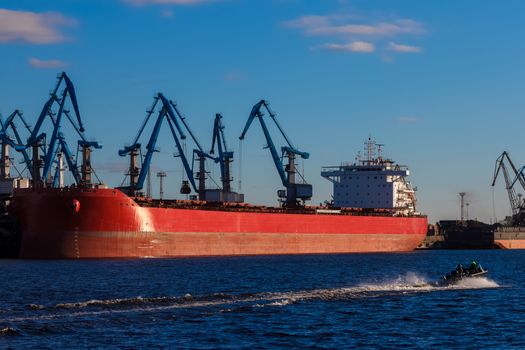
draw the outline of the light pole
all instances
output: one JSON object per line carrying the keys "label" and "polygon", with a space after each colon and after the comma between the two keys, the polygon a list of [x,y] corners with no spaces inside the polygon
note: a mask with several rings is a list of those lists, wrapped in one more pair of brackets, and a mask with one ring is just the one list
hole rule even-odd
{"label": "light pole", "polygon": [[164,191],[163,190],[163,179],[167,176],[165,172],[158,172],[157,175],[158,179],[159,177],[160,185],[160,200],[164,199],[163,198]]}
{"label": "light pole", "polygon": [[461,215],[461,220],[463,223],[464,219],[464,198],[466,194],[466,192],[461,192],[459,193],[460,197],[460,201]]}

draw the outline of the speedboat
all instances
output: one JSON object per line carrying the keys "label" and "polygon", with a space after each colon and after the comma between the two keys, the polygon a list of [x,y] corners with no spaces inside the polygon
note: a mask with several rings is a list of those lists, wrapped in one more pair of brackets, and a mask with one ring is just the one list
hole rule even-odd
{"label": "speedboat", "polygon": [[482,277],[488,274],[488,270],[484,269],[479,265],[466,269],[457,269],[445,275],[439,280],[437,284],[441,286],[452,285],[468,279]]}

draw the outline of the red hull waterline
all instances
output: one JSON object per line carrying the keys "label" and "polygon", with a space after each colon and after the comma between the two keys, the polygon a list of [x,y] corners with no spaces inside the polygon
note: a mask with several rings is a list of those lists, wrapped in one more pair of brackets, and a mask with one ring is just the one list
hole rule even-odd
{"label": "red hull waterline", "polygon": [[508,239],[504,240],[495,240],[494,243],[498,248],[503,249],[525,249],[525,240],[523,239],[511,240],[513,239]]}
{"label": "red hull waterline", "polygon": [[413,250],[424,240],[427,228],[427,217],[362,216],[319,214],[300,214],[171,208],[143,207],[117,189],[20,189],[16,190],[11,211],[20,222],[21,258],[116,258],[249,255],[378,252],[396,252]]}

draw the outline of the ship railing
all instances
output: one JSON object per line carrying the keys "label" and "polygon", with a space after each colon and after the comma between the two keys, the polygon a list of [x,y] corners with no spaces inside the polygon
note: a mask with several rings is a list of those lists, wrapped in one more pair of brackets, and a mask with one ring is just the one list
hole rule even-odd
{"label": "ship railing", "polygon": [[135,198],[136,203],[143,207],[173,208],[216,211],[247,212],[281,213],[294,214],[307,214],[330,215],[363,216],[414,216],[412,215],[400,215],[394,210],[386,208],[373,209],[359,208],[336,208],[321,206],[308,206],[291,209],[290,208],[272,207],[242,203],[209,202],[194,200],[167,200],[147,199],[141,200]]}
{"label": "ship railing", "polygon": [[496,228],[495,232],[525,232],[525,227],[515,226],[503,226]]}

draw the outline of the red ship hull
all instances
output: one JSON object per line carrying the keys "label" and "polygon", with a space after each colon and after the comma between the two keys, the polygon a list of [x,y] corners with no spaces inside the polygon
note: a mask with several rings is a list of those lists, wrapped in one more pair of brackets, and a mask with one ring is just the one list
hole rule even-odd
{"label": "red ship hull", "polygon": [[501,249],[525,249],[525,228],[521,227],[501,227],[494,232],[494,245]]}
{"label": "red ship hull", "polygon": [[427,217],[365,216],[296,213],[292,214],[267,211],[254,212],[237,210],[143,207],[117,189],[22,189],[15,192],[12,208],[12,212],[21,225],[21,258],[117,258],[243,255],[378,252],[412,251],[421,243],[426,235]]}

